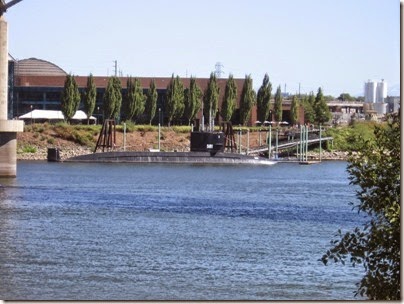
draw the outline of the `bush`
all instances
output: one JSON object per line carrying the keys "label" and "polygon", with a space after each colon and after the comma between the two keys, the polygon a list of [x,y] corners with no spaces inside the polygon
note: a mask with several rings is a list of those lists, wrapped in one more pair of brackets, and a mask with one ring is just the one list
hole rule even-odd
{"label": "bush", "polygon": [[187,133],[191,132],[191,126],[173,126],[172,129],[174,132],[179,133]]}
{"label": "bush", "polygon": [[[142,132],[153,131],[157,131],[158,127],[149,125],[137,125],[133,122],[131,121],[127,121],[126,124],[126,132],[131,133],[129,132],[134,132],[138,131]],[[116,126],[116,130],[120,132],[123,132],[123,123],[122,125],[118,125]]]}
{"label": "bush", "polygon": [[24,153],[35,153],[37,152],[37,148],[34,146],[28,145],[23,147],[21,152]]}
{"label": "bush", "polygon": [[333,149],[341,151],[358,151],[361,147],[360,143],[360,139],[375,141],[374,128],[379,124],[375,122],[367,122],[369,121],[362,122],[356,121],[352,125],[348,126],[334,128],[330,128],[325,132],[326,136],[330,136],[333,137]]}

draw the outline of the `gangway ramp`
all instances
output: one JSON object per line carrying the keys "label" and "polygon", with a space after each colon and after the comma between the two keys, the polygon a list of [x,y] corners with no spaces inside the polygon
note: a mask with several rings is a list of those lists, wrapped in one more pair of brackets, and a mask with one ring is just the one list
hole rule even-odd
{"label": "gangway ramp", "polygon": [[[318,143],[325,141],[333,140],[333,137],[323,137],[321,138],[322,139],[318,138],[306,140],[299,141],[301,140],[290,141],[285,143],[281,143],[277,145],[278,150],[281,150],[290,148],[295,147],[301,144],[302,143],[313,144]],[[264,152],[267,152],[269,148],[268,145],[266,145],[260,147],[256,149],[249,150],[247,154],[256,154]],[[276,145],[271,145],[271,151],[276,149]]]}

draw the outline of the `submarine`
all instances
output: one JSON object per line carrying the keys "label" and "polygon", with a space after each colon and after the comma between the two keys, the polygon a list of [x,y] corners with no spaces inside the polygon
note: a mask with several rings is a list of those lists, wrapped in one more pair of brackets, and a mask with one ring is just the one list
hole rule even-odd
{"label": "submarine", "polygon": [[[234,138],[234,133],[231,124],[227,123],[222,125],[221,131],[192,131],[190,138],[190,152],[177,152],[147,151],[117,151],[97,152],[97,146],[94,153],[72,157],[63,161],[66,162],[123,163],[162,163],[185,164],[207,164],[224,165],[228,164],[233,165],[239,164],[254,165],[274,165],[276,161],[257,156],[251,156],[232,152],[237,151],[236,144]],[[111,141],[112,135],[114,131],[114,125],[111,124],[111,130],[101,130],[99,141],[96,143],[111,143],[108,145],[101,146],[109,148],[114,146]],[[225,152],[226,149],[232,151],[230,152]],[[103,134],[107,137],[101,138]]]}

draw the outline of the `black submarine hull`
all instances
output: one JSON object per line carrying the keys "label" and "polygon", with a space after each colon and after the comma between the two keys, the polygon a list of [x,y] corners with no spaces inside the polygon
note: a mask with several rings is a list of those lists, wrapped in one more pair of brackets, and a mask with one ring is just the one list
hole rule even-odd
{"label": "black submarine hull", "polygon": [[228,153],[218,152],[214,153],[210,152],[143,152],[121,151],[113,151],[111,152],[105,152],[89,154],[74,157],[64,160],[64,162],[74,162],[117,163],[175,163],[198,164],[246,164],[269,165],[275,164],[277,162],[264,158],[244,155],[233,153]]}

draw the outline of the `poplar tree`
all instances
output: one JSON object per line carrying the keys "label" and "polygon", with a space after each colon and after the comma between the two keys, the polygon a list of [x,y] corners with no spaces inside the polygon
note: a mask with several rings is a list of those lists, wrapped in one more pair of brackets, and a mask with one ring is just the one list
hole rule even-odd
{"label": "poplar tree", "polygon": [[201,99],[203,95],[201,88],[196,84],[196,80],[193,76],[190,79],[190,84],[189,88],[185,90],[185,105],[184,114],[185,116],[188,120],[188,124],[190,125],[192,120],[194,119],[196,115],[199,111],[201,107]]}
{"label": "poplar tree", "polygon": [[291,122],[293,125],[297,123],[298,119],[299,104],[299,100],[297,96],[295,94],[292,99],[291,106],[291,110],[290,114],[291,118]]}
{"label": "poplar tree", "polygon": [[81,98],[77,84],[74,77],[71,74],[67,75],[65,80],[64,87],[61,98],[61,110],[66,120],[70,121],[75,114],[78,109],[80,102]]}
{"label": "poplar tree", "polygon": [[203,99],[204,103],[203,113],[205,117],[205,120],[210,118],[214,119],[218,110],[218,102],[220,90],[219,86],[218,86],[216,77],[213,71],[210,75],[210,79],[209,79],[207,87],[204,93]]}
{"label": "poplar tree", "polygon": [[118,119],[120,118],[121,107],[122,105],[122,87],[120,79],[117,77],[113,77],[113,85],[116,98],[115,106],[113,114],[113,118]]}
{"label": "poplar tree", "polygon": [[283,101],[281,91],[281,86],[278,86],[275,96],[274,110],[275,120],[275,121],[280,122],[282,119],[282,103]]}
{"label": "poplar tree", "polygon": [[232,74],[230,74],[228,79],[226,83],[225,91],[223,99],[221,111],[221,115],[224,121],[230,121],[233,115],[235,108],[236,104],[237,92],[237,87]]}
{"label": "poplar tree", "polygon": [[184,104],[185,98],[184,93],[185,91],[184,86],[178,74],[175,80],[175,89],[177,97],[177,106],[175,114],[175,118],[177,119],[181,119],[184,113],[185,107],[185,102]]}
{"label": "poplar tree", "polygon": [[322,124],[329,121],[331,118],[331,114],[329,110],[328,106],[324,98],[321,87],[320,87],[315,98],[314,110],[317,123]]}
{"label": "poplar tree", "polygon": [[93,113],[95,108],[96,102],[96,94],[97,94],[96,90],[96,86],[94,82],[93,76],[91,73],[87,79],[87,85],[85,91],[83,95],[84,110],[87,116],[87,124],[89,124],[89,119]]}
{"label": "poplar tree", "polygon": [[261,86],[258,91],[257,96],[257,119],[262,122],[266,121],[268,117],[270,108],[270,101],[272,89],[272,85],[270,81],[269,82],[269,78],[268,74],[265,74],[262,85]]}
{"label": "poplar tree", "polygon": [[256,94],[254,90],[253,89],[253,84],[252,79],[250,75],[246,75],[244,83],[242,90],[240,104],[240,124],[245,125],[248,121],[250,117],[252,108],[255,104],[256,102]]}
{"label": "poplar tree", "polygon": [[314,93],[312,92],[311,91],[310,95],[305,97],[303,101],[305,123],[314,123],[315,121],[315,113],[313,108],[315,101]]}
{"label": "poplar tree", "polygon": [[134,110],[135,105],[134,100],[134,83],[132,77],[128,77],[127,80],[126,86],[127,88],[126,93],[123,99],[123,106],[122,104],[124,114],[123,115],[123,119],[126,121],[130,121],[134,115],[135,109]]}
{"label": "poplar tree", "polygon": [[146,97],[143,93],[143,89],[138,78],[135,78],[135,80],[132,80],[132,78],[128,78],[128,85],[127,102],[128,108],[127,119],[130,120],[134,118],[135,121],[143,114],[145,106]]}
{"label": "poplar tree", "polygon": [[114,119],[119,117],[122,101],[121,84],[119,78],[114,76],[109,78],[107,86],[103,97],[103,101],[104,115],[105,119]]}
{"label": "poplar tree", "polygon": [[145,113],[150,125],[155,115],[157,106],[158,93],[156,88],[155,81],[151,80],[146,96]]}
{"label": "poplar tree", "polygon": [[166,111],[168,119],[168,125],[170,126],[173,119],[183,114],[184,108],[184,90],[182,82],[180,80],[178,74],[175,79],[173,73],[171,79],[167,87],[166,94]]}

